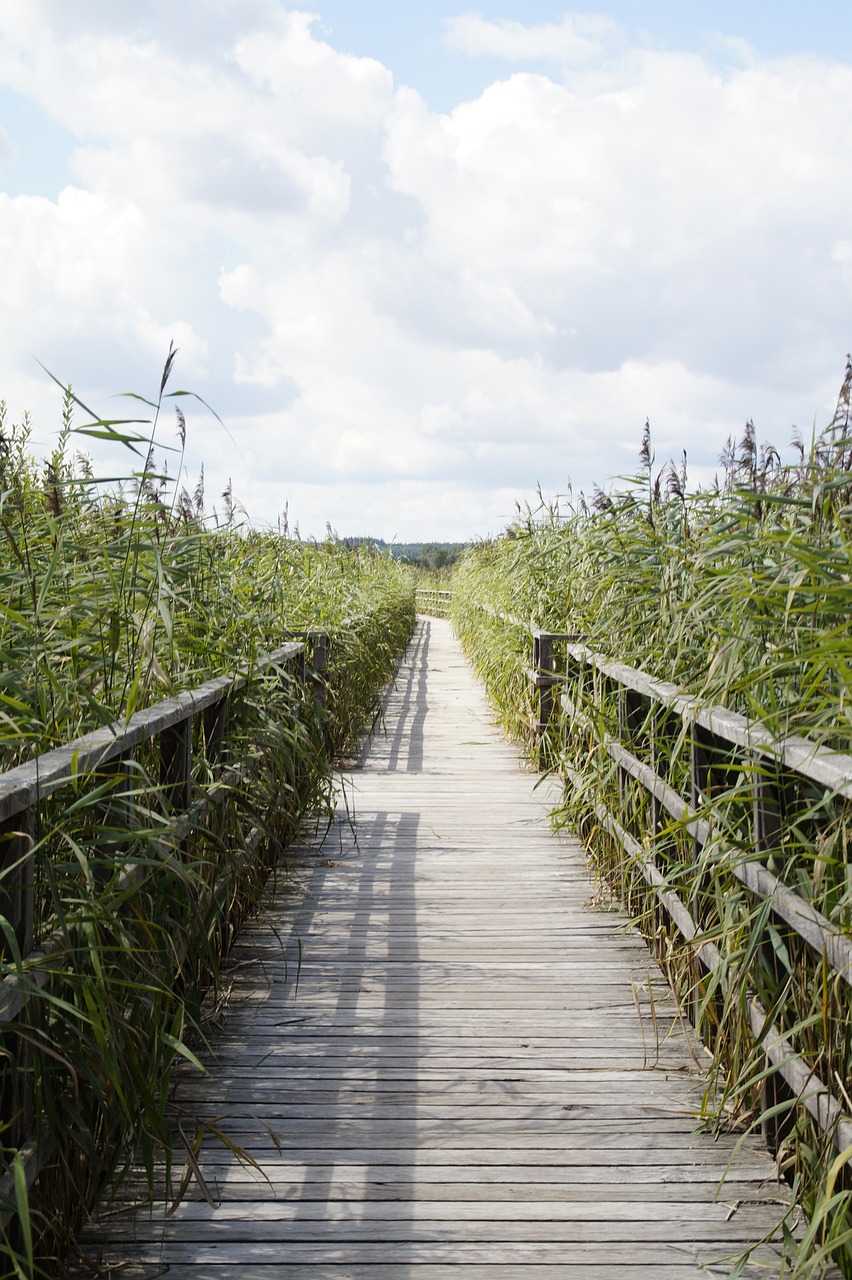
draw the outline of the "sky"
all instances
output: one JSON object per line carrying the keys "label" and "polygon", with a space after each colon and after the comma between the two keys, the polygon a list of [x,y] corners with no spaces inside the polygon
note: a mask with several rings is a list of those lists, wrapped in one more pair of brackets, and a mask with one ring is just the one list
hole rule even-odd
{"label": "sky", "polygon": [[[12,423],[30,414],[32,450],[40,459],[55,447],[63,396],[42,365],[101,417],[132,417],[140,402],[114,398],[127,390],[155,399],[170,342],[178,349],[170,386],[201,398],[180,400],[188,425],[182,465],[171,404],[157,422],[157,459],[192,492],[202,466],[211,509],[230,480],[247,522],[274,527],[286,516],[301,534],[458,541],[498,534],[535,495],[576,495],[635,471],[646,417],[658,466],[687,452],[692,483],[711,483],[725,441],[753,419],[759,437],[786,449],[795,429],[807,436],[831,419],[852,338],[852,22],[847,1],[616,0],[577,10],[544,0],[411,4],[386,0],[322,0],[304,9],[272,0],[0,0],[0,394]],[[96,475],[129,474],[139,459],[81,436],[72,443],[92,456]]]}

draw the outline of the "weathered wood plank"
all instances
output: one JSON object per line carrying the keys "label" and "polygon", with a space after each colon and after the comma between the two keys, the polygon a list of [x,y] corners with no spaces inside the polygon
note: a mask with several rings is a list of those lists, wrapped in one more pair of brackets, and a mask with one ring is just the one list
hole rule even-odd
{"label": "weathered wood plank", "polygon": [[[288,1163],[282,1158],[261,1173],[250,1166],[222,1165],[215,1170],[214,1192],[221,1201],[257,1201],[290,1199],[298,1185],[300,1199],[355,1202],[363,1200],[480,1200],[489,1202],[498,1195],[508,1200],[598,1201],[604,1193],[614,1200],[677,1203],[710,1199],[707,1185],[717,1186],[712,1169],[689,1164],[675,1168],[646,1166],[526,1166],[520,1171],[513,1165],[463,1167],[444,1165],[407,1168],[404,1179],[395,1166]],[[775,1186],[759,1183],[764,1166],[743,1161],[730,1171],[717,1198],[729,1206],[742,1200],[759,1201],[774,1198]],[[186,1200],[203,1201],[203,1192],[193,1182],[186,1192]],[[138,1175],[132,1184],[141,1198],[144,1194],[144,1180]]]}
{"label": "weathered wood plank", "polygon": [[[187,1273],[198,1278],[217,1275],[216,1268],[231,1268],[221,1273],[229,1277],[253,1275],[262,1264],[276,1269],[270,1275],[277,1275],[284,1262],[302,1268],[297,1274],[313,1279],[315,1266],[384,1265],[396,1280],[421,1263],[454,1267],[476,1264],[492,1271],[495,1266],[511,1267],[512,1277],[524,1279],[524,1268],[529,1269],[529,1280],[539,1280],[541,1264],[559,1267],[564,1277],[566,1261],[575,1268],[574,1275],[585,1276],[596,1266],[608,1280],[621,1279],[623,1264],[644,1268],[644,1277],[666,1274],[661,1268],[678,1268],[678,1274],[689,1280],[706,1280],[707,1275],[729,1277],[736,1253],[723,1247],[713,1249],[702,1243],[649,1242],[523,1241],[451,1241],[369,1242],[328,1240],[314,1242],[294,1241],[284,1247],[281,1242],[252,1242],[250,1250],[244,1241],[179,1244],[168,1248],[168,1271],[155,1272],[173,1279],[178,1268],[187,1267]],[[767,1275],[777,1274],[777,1256],[771,1248],[756,1250],[754,1256],[765,1264],[740,1273],[756,1280],[766,1280]],[[164,1251],[158,1246],[130,1251],[130,1264],[164,1267]],[[124,1280],[126,1255],[112,1249],[104,1251],[103,1261]]]}

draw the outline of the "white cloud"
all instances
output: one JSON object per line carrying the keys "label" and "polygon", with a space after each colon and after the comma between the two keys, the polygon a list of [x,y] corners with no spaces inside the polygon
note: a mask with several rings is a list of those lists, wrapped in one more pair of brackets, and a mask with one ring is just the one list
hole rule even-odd
{"label": "white cloud", "polygon": [[257,87],[268,91],[286,110],[281,117],[282,128],[298,132],[300,137],[322,125],[331,136],[343,127],[350,131],[366,128],[380,128],[392,91],[392,74],[378,61],[339,53],[314,34],[315,15],[284,11],[278,18],[273,29],[256,31],[241,38],[235,45],[234,60]]}
{"label": "white cloud", "polygon": [[[723,81],[695,57],[639,53],[615,74],[567,89],[542,76],[515,75],[437,121],[413,98],[399,95],[386,149],[393,182],[429,210],[421,258],[454,280],[499,281],[525,312],[543,322],[538,346],[548,358],[584,365],[626,357],[677,357],[704,370],[721,364],[742,384],[765,372],[767,357],[788,382],[813,370],[801,340],[803,310],[823,333],[836,326],[838,349],[844,347],[842,298],[831,259],[835,237],[846,225],[839,193],[851,184],[841,165],[837,140],[851,124],[852,68],[821,68],[806,60],[746,70]],[[832,201],[814,201],[814,191],[831,189]],[[475,290],[469,289],[469,312],[476,312]],[[525,328],[515,324],[519,345]]]}
{"label": "white cloud", "polygon": [[[304,532],[322,533],[327,518],[342,532],[450,537],[489,531],[512,516],[514,497],[581,486],[633,468],[645,415],[649,415],[660,460],[686,446],[696,467],[711,468],[727,434],[752,415],[760,433],[785,443],[793,420],[805,427],[829,410],[849,347],[850,185],[845,149],[852,124],[852,67],[802,58],[719,70],[696,56],[621,48],[615,23],[571,17],[549,28],[461,18],[451,29],[455,47],[505,56],[511,73],[450,113],[438,114],[377,61],[340,53],[320,37],[312,16],[271,3],[191,0],[169,26],[159,0],[143,0],[131,10],[97,1],[10,0],[0,8],[0,82],[28,95],[78,135],[69,184],[56,199],[0,196],[0,248],[5,266],[0,335],[5,365],[0,393],[21,408],[48,405],[27,353],[32,351],[91,399],[124,388],[150,392],[172,336],[181,348],[176,378],[208,399],[226,419],[236,445],[193,404],[188,412],[191,467],[205,460],[212,493],[232,474],[236,492],[256,519],[274,520],[287,499]],[[572,67],[564,82],[513,69],[547,50]],[[193,45],[189,12],[205,30]]]}
{"label": "white cloud", "polygon": [[617,23],[603,14],[565,14],[560,22],[528,26],[518,21],[504,19],[493,22],[475,13],[465,13],[447,21],[445,28],[445,41],[449,48],[472,55],[491,55],[508,61],[547,60],[571,64],[589,62],[623,40],[623,31]]}

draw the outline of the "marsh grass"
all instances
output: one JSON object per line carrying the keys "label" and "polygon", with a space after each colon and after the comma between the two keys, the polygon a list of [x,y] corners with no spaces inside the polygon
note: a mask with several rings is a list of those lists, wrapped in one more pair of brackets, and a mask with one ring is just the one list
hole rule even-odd
{"label": "marsh grass", "polygon": [[[237,501],[228,485],[219,517],[207,512],[203,476],[191,494],[171,481],[157,458],[168,403],[186,405],[187,392],[169,392],[175,353],[170,351],[155,398],[131,397],[146,418],[106,419],[88,412],[68,389],[57,447],[42,465],[32,457],[29,420],[14,424],[0,405],[0,763],[6,770],[101,726],[126,723],[134,713],[213,677],[246,674],[246,685],[226,703],[226,727],[198,716],[194,726],[192,791],[201,804],[185,819],[164,781],[161,747],[154,741],[37,804],[28,859],[7,862],[0,878],[0,911],[30,862],[34,870],[34,945],[46,954],[28,960],[15,919],[0,915],[2,976],[16,982],[29,997],[24,1011],[0,1036],[3,1162],[8,1171],[0,1275],[58,1276],[70,1254],[69,1234],[106,1178],[140,1158],[151,1188],[158,1162],[191,1159],[198,1135],[182,1132],[170,1104],[169,1079],[176,1060],[192,1058],[191,1037],[204,1041],[199,1015],[203,991],[216,981],[221,959],[306,813],[330,805],[333,754],[346,748],[371,719],[414,622],[412,574],[369,549],[314,543],[239,527]],[[254,662],[286,641],[289,632],[325,627],[330,635],[326,706],[320,708],[292,666],[254,672]],[[79,444],[94,437],[133,451],[133,467],[123,481],[99,482]],[[33,1183],[27,1140],[33,1137],[49,1164]],[[173,445],[181,459],[187,424],[182,406],[175,414]]]}
{"label": "marsh grass", "polygon": [[[656,467],[647,424],[637,473],[587,501],[523,512],[506,536],[471,549],[453,576],[455,625],[510,731],[528,740],[533,692],[523,670],[530,664],[529,626],[580,633],[589,649],[675,684],[704,703],[719,704],[758,721],[778,738],[797,733],[822,746],[852,753],[852,441],[850,429],[852,366],[848,363],[835,417],[808,445],[796,438],[794,463],[783,464],[776,448],[760,444],[750,422],[738,442],[728,442],[720,462],[720,479],[710,491],[690,492],[685,463]],[[570,674],[565,690],[581,714],[572,724],[554,723],[546,747],[553,768],[570,778],[560,819],[577,825],[588,842],[595,867],[639,921],[714,1055],[714,1081],[706,1096],[709,1118],[750,1128],[778,1121],[778,1161],[809,1213],[811,1226],[800,1243],[791,1242],[791,1275],[816,1277],[832,1255],[852,1276],[852,1151],[841,1152],[791,1097],[777,1089],[747,1019],[746,996],[753,991],[852,1114],[852,1036],[848,984],[732,876],[729,858],[755,856],[753,796],[757,766],[716,758],[704,803],[715,833],[698,858],[685,826],[671,819],[653,833],[645,790],[619,773],[604,742],[625,732],[617,691],[601,673],[585,667]],[[847,936],[852,928],[849,809],[844,799],[782,771],[770,770],[783,816],[783,832],[764,856],[769,867]],[[632,833],[653,855],[723,960],[719,974],[708,980],[664,917],[656,897],[600,822],[600,805],[636,814]],[[680,793],[688,796],[690,731],[673,715],[663,731],[656,727],[654,768]],[[650,723],[631,728],[636,754],[648,750]]]}

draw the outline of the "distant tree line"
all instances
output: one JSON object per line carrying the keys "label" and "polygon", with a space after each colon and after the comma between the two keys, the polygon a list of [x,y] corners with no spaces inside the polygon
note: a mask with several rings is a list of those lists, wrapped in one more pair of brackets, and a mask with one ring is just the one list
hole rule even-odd
{"label": "distant tree line", "polygon": [[448,568],[455,564],[468,544],[452,542],[434,542],[388,543],[381,539],[366,537],[349,537],[342,540],[349,546],[358,547],[369,545],[380,551],[389,553],[393,559],[407,563],[432,571]]}

